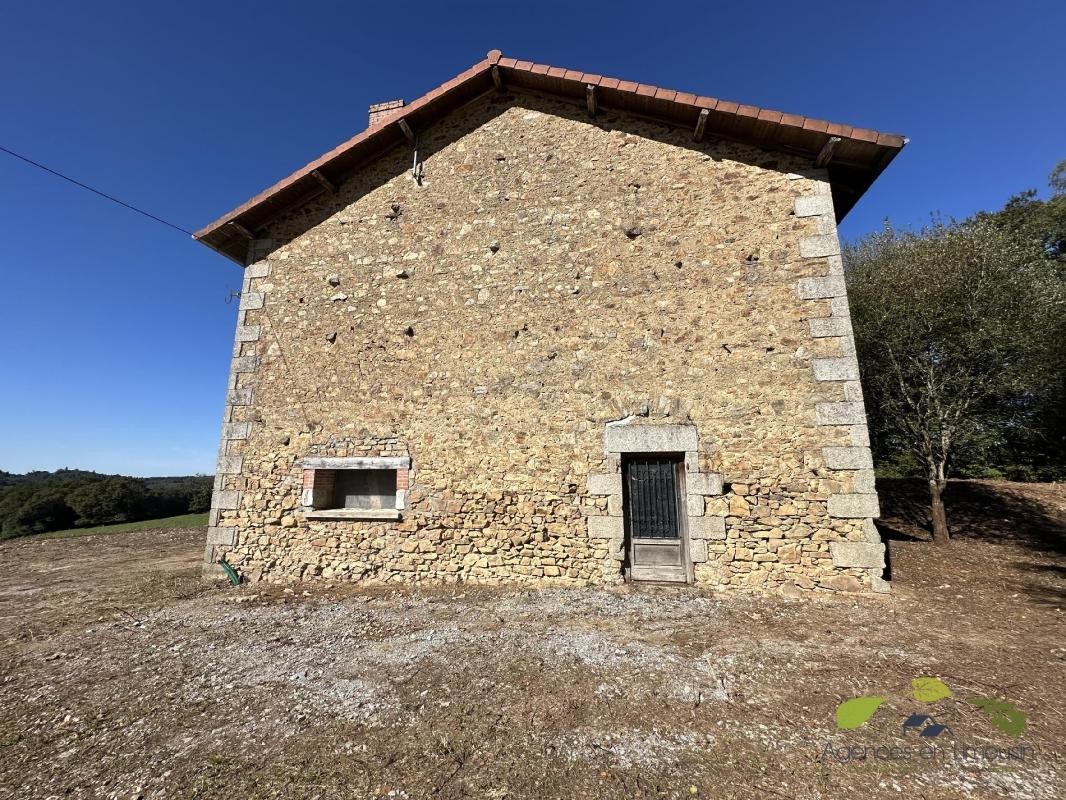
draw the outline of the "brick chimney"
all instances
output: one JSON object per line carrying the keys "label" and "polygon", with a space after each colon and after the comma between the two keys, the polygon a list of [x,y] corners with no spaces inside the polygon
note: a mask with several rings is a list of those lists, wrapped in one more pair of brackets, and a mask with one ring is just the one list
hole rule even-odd
{"label": "brick chimney", "polygon": [[382,123],[386,117],[390,116],[396,111],[404,107],[405,103],[404,99],[397,99],[374,104],[369,107],[369,118],[368,127],[374,127]]}

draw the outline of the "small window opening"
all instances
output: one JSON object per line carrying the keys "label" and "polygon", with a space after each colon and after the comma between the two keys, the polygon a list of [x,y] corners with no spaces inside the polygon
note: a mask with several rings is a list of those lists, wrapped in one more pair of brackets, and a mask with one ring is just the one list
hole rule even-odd
{"label": "small window opening", "polygon": [[308,518],[363,519],[399,519],[406,504],[407,491],[410,484],[410,458],[368,458],[309,458],[304,460],[304,477],[303,500],[304,512]]}
{"label": "small window opening", "polygon": [[396,497],[397,479],[396,470],[369,469],[367,470],[335,470],[334,489],[329,507],[339,509],[343,508],[354,509],[396,509]]}

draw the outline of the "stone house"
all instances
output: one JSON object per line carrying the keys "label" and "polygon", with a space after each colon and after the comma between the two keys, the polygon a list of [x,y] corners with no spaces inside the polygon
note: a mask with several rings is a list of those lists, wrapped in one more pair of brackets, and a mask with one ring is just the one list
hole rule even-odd
{"label": "stone house", "polygon": [[195,238],[245,267],[205,557],[205,575],[218,575],[221,558],[250,580],[333,580],[611,583],[626,579],[687,582],[725,589],[883,591],[883,546],[873,522],[878,506],[836,225],[906,142],[899,136],[508,58],[493,50],[484,60],[414,102],[373,106],[369,128],[198,232]]}

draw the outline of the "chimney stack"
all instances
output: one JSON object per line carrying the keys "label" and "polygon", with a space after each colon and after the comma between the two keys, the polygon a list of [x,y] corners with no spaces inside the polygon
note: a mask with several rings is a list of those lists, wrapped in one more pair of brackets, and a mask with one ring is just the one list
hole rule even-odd
{"label": "chimney stack", "polygon": [[369,107],[369,118],[368,127],[374,127],[380,124],[389,116],[398,110],[404,107],[405,103],[404,99],[397,99],[374,104]]}

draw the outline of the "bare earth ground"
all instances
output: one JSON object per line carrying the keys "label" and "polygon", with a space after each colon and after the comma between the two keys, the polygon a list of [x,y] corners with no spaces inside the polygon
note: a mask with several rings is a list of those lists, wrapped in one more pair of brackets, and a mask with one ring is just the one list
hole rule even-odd
{"label": "bare earth ground", "polygon": [[[8,542],[0,546],[0,797],[343,798],[751,797],[1066,798],[1064,680],[1066,676],[1066,486],[972,482],[955,484],[947,498],[959,538],[949,549],[927,543],[919,485],[886,482],[884,531],[891,537],[893,593],[890,597],[819,596],[804,600],[710,594],[687,588],[533,590],[463,586],[421,590],[315,586],[303,588],[205,586],[197,578],[203,530],[192,529]],[[1017,740],[999,732],[967,698],[1004,697],[1028,714],[1028,729]],[[835,731],[834,707],[849,696],[883,694],[888,700],[863,728]],[[929,707],[907,697],[913,677],[943,677],[956,694]],[[918,710],[952,729],[933,741],[903,730],[901,720]],[[1023,758],[957,757],[951,744],[1027,748]],[[911,758],[858,757],[859,746],[913,748]],[[918,753],[919,741],[937,745],[933,759]]]}

